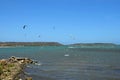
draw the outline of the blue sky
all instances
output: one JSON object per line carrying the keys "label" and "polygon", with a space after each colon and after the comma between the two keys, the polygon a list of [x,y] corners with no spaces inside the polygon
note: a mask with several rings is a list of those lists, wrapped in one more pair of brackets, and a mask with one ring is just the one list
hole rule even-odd
{"label": "blue sky", "polygon": [[[58,42],[66,44],[77,43],[113,43],[120,44],[120,0],[0,0],[0,41],[4,42],[8,41],[23,42],[32,42],[36,41],[49,42]],[[25,25],[27,25],[26,29],[21,28]]]}

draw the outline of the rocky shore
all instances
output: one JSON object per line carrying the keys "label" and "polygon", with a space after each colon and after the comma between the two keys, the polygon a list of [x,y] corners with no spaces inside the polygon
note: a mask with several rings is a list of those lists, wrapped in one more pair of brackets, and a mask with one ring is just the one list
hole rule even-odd
{"label": "rocky shore", "polygon": [[23,79],[18,76],[23,72],[23,70],[26,66],[28,64],[32,64],[36,63],[32,60],[28,58],[24,58],[16,57],[13,56],[8,59],[4,59],[0,60],[0,80],[32,80],[32,78],[30,77],[26,77]]}

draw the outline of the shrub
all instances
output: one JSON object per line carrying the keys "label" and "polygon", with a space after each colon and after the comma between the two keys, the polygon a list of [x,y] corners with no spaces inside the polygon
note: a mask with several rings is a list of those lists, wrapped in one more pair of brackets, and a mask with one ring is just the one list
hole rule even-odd
{"label": "shrub", "polygon": [[0,76],[3,72],[3,67],[0,63]]}
{"label": "shrub", "polygon": [[8,67],[14,67],[14,64],[8,64]]}

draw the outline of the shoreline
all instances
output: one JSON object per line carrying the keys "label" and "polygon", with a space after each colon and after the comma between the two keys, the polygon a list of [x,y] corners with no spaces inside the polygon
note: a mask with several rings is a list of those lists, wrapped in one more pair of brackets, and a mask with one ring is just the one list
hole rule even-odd
{"label": "shoreline", "polygon": [[25,77],[25,79],[22,79],[20,76],[19,78],[19,74],[23,73],[22,72],[24,73],[24,71],[23,71],[26,66],[28,64],[32,64],[36,63],[32,60],[28,58],[24,58],[16,57],[13,56],[8,59],[1,59],[0,62],[0,80],[32,80],[32,78],[30,77]]}
{"label": "shoreline", "polygon": [[110,43],[78,43],[68,44],[64,44],[57,42],[0,42],[0,47],[3,47],[8,46],[6,47],[14,46],[12,47],[21,46],[116,46],[120,45],[120,44]]}
{"label": "shoreline", "polygon": [[60,46],[63,45],[57,42],[0,42],[0,46],[4,47],[5,46]]}

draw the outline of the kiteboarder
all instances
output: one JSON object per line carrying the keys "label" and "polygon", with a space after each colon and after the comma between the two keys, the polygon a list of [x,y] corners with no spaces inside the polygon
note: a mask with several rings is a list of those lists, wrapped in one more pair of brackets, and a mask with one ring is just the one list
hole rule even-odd
{"label": "kiteboarder", "polygon": [[28,26],[26,25],[24,25],[23,28],[24,29]]}

